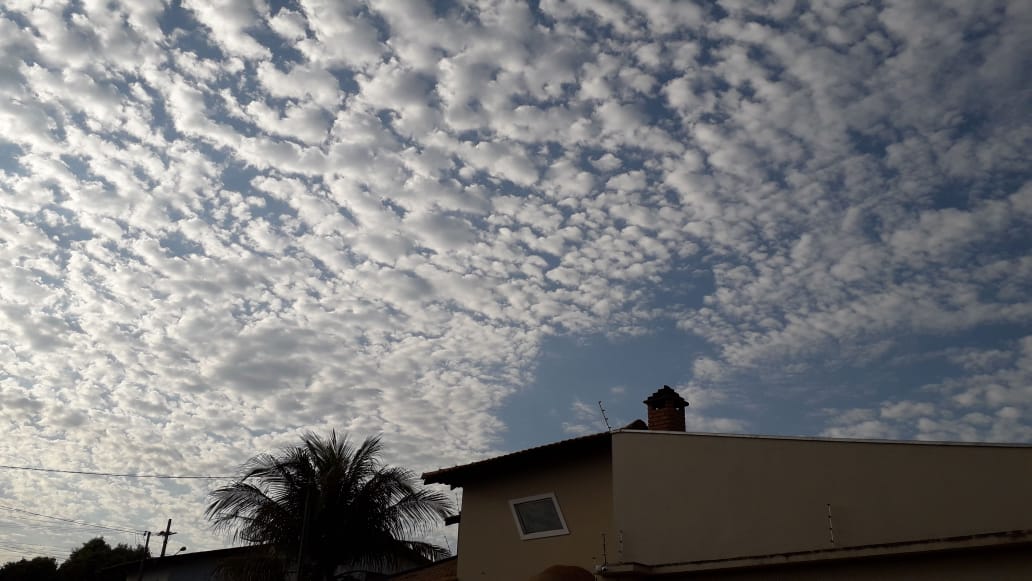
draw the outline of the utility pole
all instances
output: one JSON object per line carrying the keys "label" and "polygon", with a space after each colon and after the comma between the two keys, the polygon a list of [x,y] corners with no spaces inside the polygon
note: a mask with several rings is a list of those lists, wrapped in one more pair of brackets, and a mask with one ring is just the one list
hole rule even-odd
{"label": "utility pole", "polygon": [[166,530],[161,532],[157,533],[159,537],[160,536],[164,537],[161,550],[160,557],[165,557],[168,540],[171,535],[178,534],[175,532],[171,532],[171,526],[172,520],[170,517],[167,522]]}
{"label": "utility pole", "polygon": [[146,531],[145,549],[141,558],[140,565],[138,573],[138,581],[143,581],[144,566],[145,562],[148,557],[149,553],[149,543],[151,536],[151,531]]}
{"label": "utility pole", "polygon": [[309,502],[310,490],[306,490],[305,497],[305,504],[303,513],[303,517],[301,533],[297,558],[297,570],[295,574],[295,581],[300,581],[302,566],[302,561],[305,537],[307,528],[309,511]]}

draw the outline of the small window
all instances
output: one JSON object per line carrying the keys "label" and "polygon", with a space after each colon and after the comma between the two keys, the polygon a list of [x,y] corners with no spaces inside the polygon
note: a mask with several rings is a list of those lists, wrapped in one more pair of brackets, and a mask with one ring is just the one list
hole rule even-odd
{"label": "small window", "polygon": [[521,540],[534,539],[568,534],[569,532],[554,493],[547,493],[509,501]]}

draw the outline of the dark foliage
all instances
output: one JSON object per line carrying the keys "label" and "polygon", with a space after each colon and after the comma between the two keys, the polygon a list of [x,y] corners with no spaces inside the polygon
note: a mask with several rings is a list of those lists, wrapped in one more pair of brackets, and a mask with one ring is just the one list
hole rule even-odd
{"label": "dark foliage", "polygon": [[213,581],[282,581],[289,578],[285,565],[285,560],[278,555],[273,547],[267,546],[250,555],[234,557],[225,560],[219,564],[214,573]]}
{"label": "dark foliage", "polygon": [[339,566],[359,569],[388,567],[416,556],[434,560],[448,556],[447,550],[435,545],[412,539],[426,532],[452,512],[452,504],[443,493],[419,487],[416,475],[408,470],[384,465],[379,458],[381,447],[379,438],[368,438],[357,448],[334,432],[326,439],[310,433],[303,435],[301,445],[287,449],[278,455],[264,454],[252,458],[245,466],[241,480],[211,492],[212,501],[206,512],[216,530],[232,532],[237,539],[248,543],[269,545],[292,565],[300,549],[303,555],[301,579],[331,580]]}
{"label": "dark foliage", "polygon": [[55,559],[48,557],[37,557],[30,560],[23,559],[16,562],[9,562],[0,567],[0,581],[58,581],[58,567]]}
{"label": "dark foliage", "polygon": [[101,536],[88,541],[78,548],[74,550],[58,569],[59,581],[125,581],[125,572],[116,566],[139,560],[147,554],[146,550],[141,546],[133,547],[122,543],[112,548]]}

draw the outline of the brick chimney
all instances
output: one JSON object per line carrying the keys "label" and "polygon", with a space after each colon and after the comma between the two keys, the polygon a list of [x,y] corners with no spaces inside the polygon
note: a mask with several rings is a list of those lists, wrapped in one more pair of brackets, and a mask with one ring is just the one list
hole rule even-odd
{"label": "brick chimney", "polygon": [[662,389],[658,390],[643,402],[648,406],[648,429],[654,431],[686,431],[685,420],[685,409],[689,404],[671,387],[664,385]]}

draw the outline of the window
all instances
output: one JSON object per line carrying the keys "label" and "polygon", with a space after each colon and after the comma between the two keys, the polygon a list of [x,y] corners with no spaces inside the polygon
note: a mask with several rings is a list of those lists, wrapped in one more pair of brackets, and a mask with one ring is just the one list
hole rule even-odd
{"label": "window", "polygon": [[569,532],[554,493],[547,493],[509,501],[521,540],[527,540],[569,534]]}

